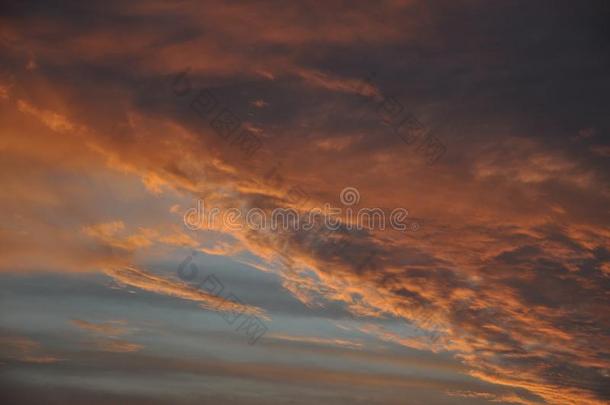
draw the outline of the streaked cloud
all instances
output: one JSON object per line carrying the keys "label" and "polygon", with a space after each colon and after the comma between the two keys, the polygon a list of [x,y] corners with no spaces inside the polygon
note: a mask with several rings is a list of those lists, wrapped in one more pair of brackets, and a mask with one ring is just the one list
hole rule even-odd
{"label": "streaked cloud", "polygon": [[215,295],[188,285],[182,282],[176,281],[166,278],[138,269],[131,267],[116,269],[107,269],[105,273],[120,283],[158,294],[162,294],[197,302],[205,309],[224,311],[229,309],[235,312],[243,312],[259,316],[265,316],[264,311],[260,308],[236,302],[230,302],[230,308],[227,308],[227,301],[221,296]]}
{"label": "streaked cloud", "polygon": [[124,327],[125,321],[111,321],[96,323],[78,319],[72,320],[72,324],[79,328],[84,330],[101,334],[109,336],[117,336],[125,334],[128,330],[125,325]]}

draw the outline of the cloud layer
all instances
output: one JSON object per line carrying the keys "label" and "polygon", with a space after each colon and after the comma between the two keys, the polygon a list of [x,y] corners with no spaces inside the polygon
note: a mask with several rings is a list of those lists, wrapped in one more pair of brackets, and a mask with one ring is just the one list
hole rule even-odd
{"label": "cloud layer", "polygon": [[[0,123],[0,207],[6,214],[0,230],[1,272],[103,273],[124,286],[213,308],[223,301],[154,270],[152,263],[178,247],[224,257],[279,277],[282,286],[309,308],[331,307],[359,322],[345,327],[385,343],[456,356],[475,380],[507,388],[505,392],[480,392],[460,386],[445,386],[451,397],[508,403],[601,404],[609,399],[610,190],[608,180],[608,114],[602,107],[608,87],[608,44],[599,3],[556,2],[489,4],[477,1],[434,3],[415,1],[356,2],[348,8],[343,2],[289,4],[281,1],[138,3],[104,2],[68,2],[57,9],[42,2],[9,2],[1,23]],[[339,230],[329,233],[319,228],[290,232],[220,229],[192,233],[182,225],[182,216],[196,198],[221,208],[257,208],[266,211],[291,206],[301,211],[327,203],[340,208],[339,191],[356,186],[362,198],[356,207],[405,208],[421,228],[415,232],[349,230],[344,216]],[[343,381],[347,384],[410,385],[405,379],[255,364],[240,377]],[[446,146],[447,152],[432,166],[419,148],[408,144],[387,121],[390,107],[411,113]],[[276,340],[354,347],[361,345],[341,338],[308,337],[296,332],[276,335]],[[98,342],[101,350],[132,354],[144,345],[112,339]],[[260,147],[250,156],[228,131],[237,121],[240,134],[260,140]],[[72,324],[87,331],[120,335],[121,327],[80,321]],[[387,322],[413,325],[422,333],[407,336],[390,328]],[[244,310],[260,315],[268,314],[263,305],[244,305]],[[30,352],[28,344],[10,340],[17,351]],[[219,113],[232,117],[233,124],[215,120]]]}

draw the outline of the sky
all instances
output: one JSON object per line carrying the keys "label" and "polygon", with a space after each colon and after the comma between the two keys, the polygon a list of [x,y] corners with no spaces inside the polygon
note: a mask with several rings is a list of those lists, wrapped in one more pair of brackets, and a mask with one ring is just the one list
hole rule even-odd
{"label": "sky", "polygon": [[[506,405],[610,403],[610,102],[610,7],[606,1],[439,0],[327,1],[54,1],[8,0],[0,5],[0,401],[4,404],[309,404]],[[279,210],[294,212],[299,223],[263,224]],[[375,223],[372,210],[384,217]]]}

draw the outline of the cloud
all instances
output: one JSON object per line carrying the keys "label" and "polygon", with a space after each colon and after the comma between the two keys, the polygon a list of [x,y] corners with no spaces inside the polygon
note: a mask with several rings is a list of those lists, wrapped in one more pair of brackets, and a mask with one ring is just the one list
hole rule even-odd
{"label": "cloud", "polygon": [[52,111],[46,110],[41,110],[31,105],[25,101],[19,100],[17,104],[19,111],[32,115],[38,119],[55,132],[67,132],[75,130],[74,124],[69,121],[66,117]]}
{"label": "cloud", "polygon": [[128,332],[128,329],[123,325],[127,322],[123,321],[112,321],[97,323],[87,321],[78,319],[73,319],[71,323],[81,329],[92,332],[109,336],[117,336],[122,335]]}
{"label": "cloud", "polygon": [[477,399],[484,399],[488,400],[492,402],[496,402],[513,404],[530,405],[535,404],[541,402],[533,402],[529,400],[520,397],[516,395],[499,395],[483,392],[461,391],[454,391],[452,392],[448,392],[448,395],[456,397],[461,397]]}
{"label": "cloud", "polygon": [[61,358],[44,352],[40,343],[27,337],[11,334],[5,334],[0,337],[0,353],[3,358],[14,359],[21,362],[42,364],[53,363],[63,360]]}
{"label": "cloud", "polygon": [[276,339],[282,341],[296,342],[312,344],[324,346],[336,346],[350,348],[359,348],[364,347],[362,343],[347,340],[331,338],[323,338],[312,336],[295,336],[279,334],[266,334],[266,339]]}
{"label": "cloud", "polygon": [[126,341],[113,339],[107,340],[100,340],[95,342],[94,346],[99,350],[108,352],[123,353],[135,352],[140,350],[144,347],[139,344],[131,343]]}
{"label": "cloud", "polygon": [[151,237],[156,236],[156,231],[148,229],[141,229],[139,233],[130,236],[122,239],[115,237],[118,232],[124,230],[124,225],[122,221],[113,221],[115,222],[104,223],[86,227],[83,228],[83,232],[87,235],[98,239],[102,242],[108,245],[125,250],[132,251],[138,248],[147,247],[152,244]]}
{"label": "cloud", "polygon": [[[221,228],[218,233],[230,240],[199,246],[206,253],[233,255],[246,250],[263,270],[276,271],[290,290],[306,305],[332,302],[367,321],[406,320],[425,329],[432,318],[444,335],[433,345],[374,325],[363,330],[372,336],[404,346],[456,353],[477,379],[526,390],[552,403],[599,403],[608,396],[607,314],[609,189],[604,134],[607,113],[598,109],[605,97],[604,58],[598,52],[594,3],[574,6],[560,1],[552,13],[537,4],[458,6],[445,1],[435,5],[413,2],[358,3],[348,10],[333,2],[324,9],[273,2],[234,4],[215,2],[204,10],[196,2],[132,4],[107,3],[104,16],[114,22],[113,30],[97,17],[102,5],[94,4],[77,19],[70,12],[49,14],[41,4],[27,17],[18,7],[2,18],[4,57],[15,78],[15,85],[2,84],[0,153],[1,209],[10,215],[0,229],[3,272],[42,269],[73,271],[100,269],[117,281],[143,290],[193,301],[208,309],[219,307],[224,300],[133,266],[137,253],[162,245],[198,247],[199,239],[174,228],[176,217],[158,215],[153,206],[166,197],[163,213],[186,195],[220,207],[258,207],[267,211],[290,204],[287,191],[296,185],[307,192],[312,206],[339,205],[338,192],[348,185],[359,188],[364,206],[385,208],[404,207],[424,226],[416,233],[352,232],[345,225],[330,238],[317,230],[272,235]],[[193,99],[201,88],[212,88],[220,102],[261,134],[264,147],[248,160],[191,107]],[[425,166],[417,147],[406,145],[382,120],[380,99],[399,93],[401,108],[413,114],[447,144],[448,154],[433,167]],[[193,91],[183,97],[175,95],[165,76],[188,69]],[[378,66],[381,78],[362,89],[360,75]],[[278,250],[292,259],[290,271],[272,266]],[[276,160],[282,160],[281,183],[264,177]],[[596,128],[594,138],[581,131],[579,143],[571,140],[579,128]],[[352,108],[360,95],[370,95],[362,112]],[[265,100],[266,108],[247,110],[253,100]],[[372,264],[360,265],[370,250],[377,256]],[[122,204],[128,205],[123,217],[112,210]],[[36,60],[37,69],[24,69],[27,60]],[[244,305],[241,309],[263,314],[263,309]],[[337,101],[338,107],[329,112],[330,101]],[[135,84],[145,78],[149,87]]]}
{"label": "cloud", "polygon": [[151,292],[166,295],[197,302],[205,309],[223,311],[230,310],[234,312],[243,312],[264,317],[266,316],[263,310],[257,307],[236,302],[230,302],[221,296],[210,294],[200,289],[188,285],[184,283],[175,281],[138,269],[131,267],[124,267],[126,268],[107,269],[106,274],[118,282],[127,285]]}

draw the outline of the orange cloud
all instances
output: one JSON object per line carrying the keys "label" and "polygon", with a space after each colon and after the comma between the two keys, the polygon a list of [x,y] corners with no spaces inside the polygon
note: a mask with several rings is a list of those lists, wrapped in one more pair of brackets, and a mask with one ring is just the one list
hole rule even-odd
{"label": "orange cloud", "polygon": [[29,363],[54,363],[59,361],[62,359],[53,355],[42,353],[42,346],[37,342],[29,338],[23,336],[9,335],[0,336],[0,352],[4,358],[10,358]]}
{"label": "orange cloud", "polygon": [[123,353],[135,352],[140,350],[144,347],[138,344],[132,343],[125,341],[113,339],[108,340],[101,340],[95,342],[95,347],[100,350],[108,352]]}
{"label": "orange cloud", "polygon": [[124,325],[126,321],[113,321],[98,323],[89,322],[84,320],[75,319],[70,322],[74,325],[84,330],[101,334],[111,336],[116,336],[125,334],[128,330]]}
{"label": "orange cloud", "polygon": [[[165,4],[161,2],[121,6],[121,15],[137,19],[166,14],[182,18],[184,26],[147,29],[121,25],[110,31],[95,26],[77,36],[56,16],[24,25],[3,17],[3,35],[12,59],[23,53],[39,67],[15,70],[18,85],[2,85],[0,154],[1,209],[8,214],[0,230],[3,271],[23,271],[45,265],[57,271],[107,268],[106,274],[127,285],[196,302],[208,309],[220,306],[222,300],[130,265],[135,254],[158,243],[197,248],[198,240],[167,225],[176,219],[157,218],[154,229],[99,214],[100,207],[116,204],[92,193],[93,189],[109,190],[122,198],[149,191],[151,200],[170,195],[201,198],[220,207],[261,207],[266,210],[289,204],[286,189],[296,185],[309,192],[311,206],[337,202],[338,191],[347,186],[358,187],[367,207],[404,207],[424,225],[417,233],[403,234],[381,231],[358,233],[342,228],[336,237],[325,238],[317,231],[268,236],[249,231],[217,230],[235,243],[213,243],[199,248],[208,253],[232,255],[244,249],[266,261],[257,267],[269,272],[277,250],[292,258],[292,269],[276,269],[286,287],[307,305],[333,300],[367,321],[393,317],[426,328],[433,316],[444,336],[434,345],[372,326],[362,330],[385,341],[422,349],[455,351],[478,379],[527,390],[552,403],[595,401],[599,386],[607,385],[608,343],[603,331],[609,328],[607,299],[609,192],[605,170],[589,158],[608,155],[602,144],[580,155],[493,118],[464,112],[463,122],[433,129],[449,143],[449,156],[434,167],[422,166],[422,156],[379,122],[378,104],[365,112],[363,121],[355,123],[349,101],[331,114],[326,110],[328,92],[352,101],[356,95],[367,95],[375,101],[384,95],[381,84],[363,85],[352,70],[333,73],[328,66],[351,65],[351,49],[363,45],[384,45],[394,62],[399,42],[421,50],[422,63],[455,43],[427,25],[436,21],[433,6],[418,11],[418,2],[392,2],[380,5],[359,5],[347,11],[332,3],[326,11],[290,4],[262,9],[250,4],[215,3],[204,10],[196,3]],[[189,67],[193,86],[213,83],[229,97],[232,87],[254,78],[270,86],[270,94],[234,98],[235,110],[255,99],[270,103],[261,113],[276,107],[274,120],[261,116],[242,118],[244,125],[265,135],[264,149],[248,162],[191,109],[189,97],[179,99],[160,77]],[[403,102],[432,127],[443,118],[443,101],[421,97],[422,81]],[[109,76],[83,71],[86,81],[63,80],[45,72],[79,66],[115,66]],[[283,160],[281,185],[270,183],[264,176],[278,157]],[[362,253],[374,247],[378,255],[374,264],[361,268]],[[150,78],[148,89],[134,87],[135,78]],[[476,63],[489,63],[489,54],[474,52]],[[51,46],[44,38],[66,39],[62,48]],[[338,239],[350,242],[343,251],[332,251]],[[171,40],[188,27],[193,33],[183,40]],[[556,377],[567,373],[582,376],[581,381]],[[295,99],[294,105],[273,100],[275,89],[277,100]],[[262,309],[246,306],[242,309],[262,314]],[[134,181],[144,184],[144,190],[135,191]],[[340,59],[325,59],[326,54],[340,54]]]}
{"label": "orange cloud", "polygon": [[227,307],[228,302],[222,297],[210,294],[180,282],[173,281],[133,267],[123,267],[125,268],[106,269],[105,273],[120,283],[159,294],[169,295],[179,298],[197,302],[205,309],[222,311],[227,310],[238,312],[243,312],[263,317],[266,317],[264,311],[257,307],[236,302],[230,302],[230,308]]}

